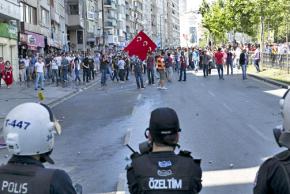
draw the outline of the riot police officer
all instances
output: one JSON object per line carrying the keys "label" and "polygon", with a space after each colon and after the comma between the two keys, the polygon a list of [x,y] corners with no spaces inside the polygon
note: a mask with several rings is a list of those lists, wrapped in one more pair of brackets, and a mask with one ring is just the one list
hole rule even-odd
{"label": "riot police officer", "polygon": [[50,109],[46,105],[35,103],[24,103],[16,107],[9,112],[4,121],[4,125],[1,131],[1,135],[3,135],[8,149],[12,156],[6,165],[0,167],[0,194],[11,194],[15,193],[28,194],[75,194],[76,192],[72,185],[72,181],[65,171],[57,169],[45,169],[43,163],[47,162],[53,164],[55,162],[49,157],[54,147],[54,134],[56,133],[60,134],[61,130],[60,126],[54,117]]}
{"label": "riot police officer", "polygon": [[280,101],[281,110],[283,121],[283,125],[277,127],[273,130],[276,141],[280,147],[284,147],[288,149],[281,152],[265,161],[261,166],[257,174],[255,182],[254,190],[254,194],[290,194],[290,150],[289,152],[290,146],[290,95],[288,90]]}
{"label": "riot police officer", "polygon": [[202,173],[200,165],[200,160],[196,160],[191,157],[190,152],[182,151],[178,154],[175,154],[174,150],[178,146],[179,135],[180,129],[178,116],[174,110],[166,107],[167,108],[158,108],[151,112],[151,115],[149,127],[145,133],[153,148],[149,151],[141,154],[135,152],[131,157],[132,161],[131,165],[127,169],[127,177],[129,190],[131,194],[148,193],[160,194],[167,193],[187,193],[194,194],[199,193],[202,187],[201,182],[201,177]]}

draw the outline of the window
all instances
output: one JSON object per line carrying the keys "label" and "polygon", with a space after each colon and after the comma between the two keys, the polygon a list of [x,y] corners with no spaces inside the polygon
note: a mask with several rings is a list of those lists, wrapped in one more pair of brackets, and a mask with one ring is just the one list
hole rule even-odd
{"label": "window", "polygon": [[27,23],[31,23],[30,7],[31,6],[25,5],[25,22]]}
{"label": "window", "polygon": [[49,24],[49,12],[46,10],[42,8],[41,9],[41,22],[44,26],[48,26]]}
{"label": "window", "polygon": [[83,44],[83,31],[77,31],[77,43],[79,44]]}
{"label": "window", "polygon": [[20,12],[21,18],[20,18],[22,22],[26,22],[27,23],[36,25],[37,23],[37,15],[36,8],[30,6],[22,3],[20,3]]}
{"label": "window", "polygon": [[22,3],[20,3],[20,21],[23,22],[24,22],[24,4]]}
{"label": "window", "polygon": [[31,24],[37,25],[37,13],[36,8],[31,7]]}
{"label": "window", "polygon": [[72,15],[79,15],[79,8],[78,4],[72,4],[70,5],[69,6],[69,14]]}

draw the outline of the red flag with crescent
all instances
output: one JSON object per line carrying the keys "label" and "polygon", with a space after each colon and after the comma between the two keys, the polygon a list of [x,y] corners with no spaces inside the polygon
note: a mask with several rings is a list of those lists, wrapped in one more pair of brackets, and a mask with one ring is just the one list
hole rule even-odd
{"label": "red flag with crescent", "polygon": [[133,56],[134,55],[138,56],[140,60],[145,60],[147,55],[147,52],[150,51],[154,51],[157,47],[157,45],[142,31],[140,31],[128,45],[124,49],[124,51],[128,52],[129,56]]}

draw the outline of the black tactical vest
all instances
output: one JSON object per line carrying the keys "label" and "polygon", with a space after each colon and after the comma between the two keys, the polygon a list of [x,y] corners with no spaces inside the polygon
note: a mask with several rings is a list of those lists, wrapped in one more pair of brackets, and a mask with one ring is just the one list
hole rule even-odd
{"label": "black tactical vest", "polygon": [[284,173],[288,176],[285,176],[286,180],[287,178],[288,185],[287,183],[288,187],[288,191],[290,191],[290,152],[289,150],[285,150],[287,151],[284,151],[280,153],[273,157],[275,158],[280,162],[281,162]]}
{"label": "black tactical vest", "polygon": [[200,165],[200,160],[195,160],[190,157],[190,154],[186,155],[175,155],[172,151],[164,154],[151,153],[142,155],[138,157],[132,159],[132,166],[138,183],[139,193],[159,193],[188,193],[193,194],[197,193],[196,189],[199,187],[198,182],[200,183],[200,178],[197,174],[197,172],[201,172]]}
{"label": "black tactical vest", "polygon": [[54,171],[53,169],[47,169],[35,165],[15,164],[8,163],[7,165],[0,167],[0,194],[50,194],[50,187],[51,179],[53,175]]}

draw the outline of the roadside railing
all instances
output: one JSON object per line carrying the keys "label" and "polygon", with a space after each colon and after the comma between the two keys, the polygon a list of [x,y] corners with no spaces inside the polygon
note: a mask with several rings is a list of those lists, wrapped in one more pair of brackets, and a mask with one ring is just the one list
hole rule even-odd
{"label": "roadside railing", "polygon": [[263,66],[269,68],[273,68],[277,69],[288,70],[289,72],[290,64],[290,54],[279,54],[263,53]]}

